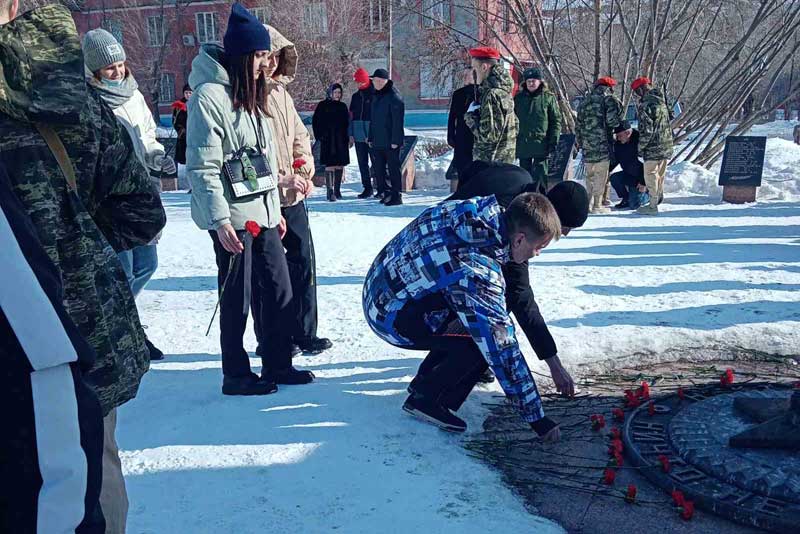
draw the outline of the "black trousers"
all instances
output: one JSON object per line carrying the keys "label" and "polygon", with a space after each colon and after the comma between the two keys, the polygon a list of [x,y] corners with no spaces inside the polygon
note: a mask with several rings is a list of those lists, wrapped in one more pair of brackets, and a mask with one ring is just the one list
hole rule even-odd
{"label": "black trousers", "polygon": [[488,369],[488,364],[476,344],[454,312],[449,316],[444,325],[438,332],[431,332],[425,321],[425,315],[430,311],[446,309],[448,304],[439,293],[420,300],[408,303],[398,314],[395,325],[399,333],[413,342],[412,350],[426,350],[430,351],[420,366],[417,375],[410,384],[416,393],[440,402],[448,408],[455,411],[459,409],[477,383],[479,378]]}
{"label": "black trousers", "polygon": [[[254,308],[254,319],[261,341],[259,354],[262,359],[262,372],[286,369],[291,365],[291,333],[294,326],[292,303],[292,290],[287,261],[277,228],[264,229],[253,242],[252,259],[251,294],[258,292],[258,306]],[[235,266],[225,286],[220,305],[220,340],[224,375],[233,377],[246,376],[251,372],[248,353],[244,350],[243,339],[249,314],[244,306],[244,265]],[[218,270],[218,282],[220,290],[228,274],[232,256],[221,244],[215,231],[211,231]],[[242,263],[243,255],[238,255],[237,263]],[[245,232],[239,232],[241,238]]]}
{"label": "black trousers", "polygon": [[[372,147],[372,153],[378,191],[380,194],[387,191],[395,195],[400,195],[402,188],[402,175],[400,167],[400,149],[384,149]],[[388,185],[387,182],[387,166],[388,168]]]}
{"label": "black trousers", "polygon": [[369,146],[366,142],[356,142],[355,147],[362,185],[364,190],[371,191],[373,190],[370,171],[371,153]]}
{"label": "black trousers", "polygon": [[[5,420],[0,442],[0,532],[23,534],[51,531],[68,524],[77,534],[103,534],[106,527],[99,501],[102,478],[103,418],[97,397],[85,384],[77,364],[71,363],[31,373],[4,364],[0,370],[0,403],[3,407]],[[46,525],[36,520],[44,510]],[[85,495],[74,495],[73,489],[85,489]],[[79,434],[80,448],[74,445],[75,432]]]}
{"label": "black trousers", "polygon": [[313,241],[309,223],[307,208],[303,201],[298,204],[281,210],[287,224],[287,232],[282,241],[284,248],[289,271],[293,296],[292,300],[295,322],[294,338],[309,338],[316,337],[318,321],[315,254]]}
{"label": "black trousers", "polygon": [[610,174],[610,182],[619,198],[623,201],[629,201],[629,188],[635,187],[640,184],[644,185],[644,180],[639,180],[635,177],[629,175],[622,171],[618,171]]}

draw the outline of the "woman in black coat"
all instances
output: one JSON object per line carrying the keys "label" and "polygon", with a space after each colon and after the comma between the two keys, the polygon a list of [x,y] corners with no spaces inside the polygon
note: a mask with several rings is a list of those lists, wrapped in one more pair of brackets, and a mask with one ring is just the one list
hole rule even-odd
{"label": "woman in black coat", "polygon": [[178,163],[186,165],[186,130],[188,114],[187,109],[187,103],[192,93],[192,89],[187,83],[183,89],[183,97],[172,104],[172,110],[173,126],[177,133],[177,140],[174,159]]}
{"label": "woman in black coat", "polygon": [[330,86],[326,100],[321,101],[317,106],[313,116],[312,123],[315,138],[321,142],[321,162],[325,167],[327,198],[330,202],[342,198],[340,189],[342,180],[343,168],[350,163],[349,152],[350,147],[348,129],[350,118],[347,105],[342,102],[342,86],[338,83]]}

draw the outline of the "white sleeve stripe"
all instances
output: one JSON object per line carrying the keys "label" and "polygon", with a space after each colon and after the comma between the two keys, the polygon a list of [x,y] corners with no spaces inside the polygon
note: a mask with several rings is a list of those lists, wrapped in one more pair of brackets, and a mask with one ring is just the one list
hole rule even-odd
{"label": "white sleeve stripe", "polygon": [[78,407],[73,377],[68,363],[30,373],[31,381],[39,469],[41,474],[42,484],[38,497],[37,516],[37,532],[51,534],[73,534],[85,515],[85,498],[87,489],[88,467],[86,456],[81,446]]}
{"label": "white sleeve stripe", "polygon": [[0,305],[17,338],[34,370],[38,370],[77,360],[77,354],[57,314],[21,250],[5,213],[0,207],[0,243],[4,244],[4,257],[0,264]]}

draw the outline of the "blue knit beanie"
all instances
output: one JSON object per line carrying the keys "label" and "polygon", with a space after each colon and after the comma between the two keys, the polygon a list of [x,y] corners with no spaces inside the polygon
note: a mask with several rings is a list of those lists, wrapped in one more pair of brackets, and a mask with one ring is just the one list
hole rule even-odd
{"label": "blue knit beanie", "polygon": [[271,47],[269,32],[262,23],[243,6],[238,2],[233,4],[223,42],[226,55],[231,56],[243,56],[259,50],[269,51]]}

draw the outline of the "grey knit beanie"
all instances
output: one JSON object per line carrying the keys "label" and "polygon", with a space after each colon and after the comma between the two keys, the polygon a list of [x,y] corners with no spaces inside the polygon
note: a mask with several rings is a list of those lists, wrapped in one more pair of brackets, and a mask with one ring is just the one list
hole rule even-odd
{"label": "grey knit beanie", "polygon": [[126,55],[122,45],[120,45],[112,34],[103,29],[96,29],[90,31],[85,34],[82,45],[85,65],[87,69],[93,73],[113,63],[126,61]]}

